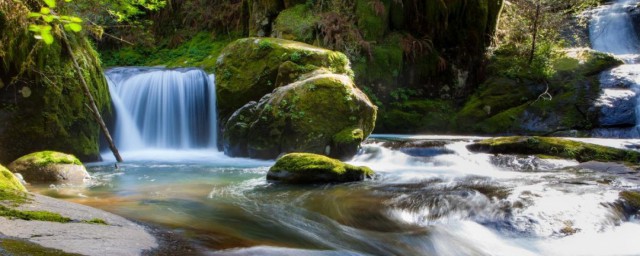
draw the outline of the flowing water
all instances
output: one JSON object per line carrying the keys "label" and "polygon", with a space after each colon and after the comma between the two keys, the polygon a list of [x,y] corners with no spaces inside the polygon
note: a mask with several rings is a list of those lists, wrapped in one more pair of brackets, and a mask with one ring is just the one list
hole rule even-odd
{"label": "flowing water", "polygon": [[[500,156],[470,153],[465,146],[475,137],[415,136],[375,136],[350,163],[369,166],[377,172],[376,178],[357,183],[296,186],[271,183],[264,178],[273,162],[227,157],[216,150],[214,81],[212,77],[197,69],[168,70],[153,68],[117,68],[107,72],[116,112],[115,138],[127,162],[118,166],[105,154],[106,161],[88,165],[93,177],[93,184],[83,187],[60,186],[30,187],[34,191],[103,209],[135,220],[160,226],[183,236],[202,254],[211,255],[640,255],[640,244],[634,241],[640,233],[640,223],[618,198],[620,191],[640,188],[640,175],[614,167],[590,168],[572,161],[543,159],[532,156]],[[602,35],[594,39],[594,46],[621,56],[636,55],[637,42],[629,42],[627,23],[608,23],[623,15],[618,10],[628,1],[619,1],[599,11],[592,25],[592,35],[597,32]],[[639,140],[586,139],[591,142],[621,147],[632,147],[639,144]]]}
{"label": "flowing water", "polygon": [[599,136],[610,137],[640,137],[640,95],[640,66],[638,62],[640,55],[640,40],[636,32],[630,13],[632,9],[636,8],[639,2],[635,0],[616,0],[595,10],[590,23],[590,37],[592,48],[598,51],[610,53],[623,60],[625,64],[603,73],[600,80],[602,89],[602,93],[597,106],[602,108],[601,125],[615,127],[626,127],[630,126],[634,128],[605,129],[595,133]]}

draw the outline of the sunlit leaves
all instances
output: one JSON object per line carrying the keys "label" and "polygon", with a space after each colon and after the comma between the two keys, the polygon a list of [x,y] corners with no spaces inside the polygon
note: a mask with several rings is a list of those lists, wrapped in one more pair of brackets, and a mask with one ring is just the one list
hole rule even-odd
{"label": "sunlit leaves", "polygon": [[[54,9],[56,6],[56,0],[43,0],[47,7],[42,7],[39,12],[33,12],[28,14],[28,17],[34,19],[43,21],[41,24],[33,24],[29,26],[29,30],[35,33],[34,38],[41,40],[47,44],[52,44],[54,41],[54,37],[52,31],[53,26],[62,25],[66,31],[79,32],[82,30],[82,24],[83,20],[77,17],[64,15],[60,16],[56,15]],[[65,0],[65,2],[69,2],[72,0]]]}

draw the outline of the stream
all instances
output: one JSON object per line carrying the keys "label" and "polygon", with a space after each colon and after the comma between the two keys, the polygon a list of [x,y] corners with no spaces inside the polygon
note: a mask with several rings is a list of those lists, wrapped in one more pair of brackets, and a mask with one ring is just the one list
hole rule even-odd
{"label": "stream", "polygon": [[[201,254],[210,255],[569,255],[640,255],[640,243],[634,242],[640,231],[640,222],[635,214],[625,211],[619,199],[620,191],[640,189],[640,175],[611,168],[594,168],[573,161],[546,159],[528,156],[473,154],[464,147],[479,137],[374,135],[363,145],[361,151],[350,163],[370,167],[378,173],[373,179],[355,183],[295,186],[268,182],[265,177],[273,162],[228,157],[217,150],[216,126],[215,78],[197,69],[168,70],[157,68],[116,68],[106,71],[116,113],[115,136],[126,162],[118,166],[108,153],[103,154],[104,162],[87,164],[94,181],[89,186],[55,186],[29,187],[33,191],[102,209],[138,221],[161,227],[186,238]],[[631,139],[581,139],[588,142],[634,148],[639,144],[636,122],[629,123],[637,111],[638,73],[629,71],[637,69],[638,43],[625,10],[638,1],[618,0],[595,11],[591,25],[593,49],[616,54],[628,63],[602,76],[629,82],[625,88],[604,86],[603,95],[623,95],[627,101],[634,101],[622,122],[611,121],[611,126],[628,125],[623,131],[602,136],[626,137]]]}

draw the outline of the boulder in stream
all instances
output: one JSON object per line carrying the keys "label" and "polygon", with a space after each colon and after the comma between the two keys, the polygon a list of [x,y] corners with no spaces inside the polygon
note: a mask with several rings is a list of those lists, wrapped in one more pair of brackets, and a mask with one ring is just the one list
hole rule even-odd
{"label": "boulder in stream", "polygon": [[321,155],[306,153],[291,153],[280,158],[275,165],[271,167],[267,175],[267,180],[277,181],[285,183],[296,184],[326,183],[347,182],[360,181],[373,176],[374,172],[370,168],[362,166],[355,166],[344,163],[338,160]]}
{"label": "boulder in stream", "polygon": [[13,173],[20,173],[26,182],[31,183],[53,183],[82,184],[91,180],[91,178],[83,164],[73,155],[52,151],[41,151],[24,156],[12,162],[8,167]]}
{"label": "boulder in stream", "polygon": [[1,165],[0,166],[0,193],[4,192],[8,192],[17,191],[26,192],[25,188],[19,180],[8,169]]}

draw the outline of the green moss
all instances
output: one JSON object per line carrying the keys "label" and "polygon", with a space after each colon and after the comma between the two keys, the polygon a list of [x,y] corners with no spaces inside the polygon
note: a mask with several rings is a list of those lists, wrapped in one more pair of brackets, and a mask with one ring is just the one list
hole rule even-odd
{"label": "green moss", "polygon": [[53,222],[66,223],[71,222],[71,219],[66,217],[61,216],[60,214],[46,211],[23,211],[12,209],[2,205],[0,205],[0,216],[16,219],[28,220],[43,221]]}
{"label": "green moss", "polygon": [[636,191],[623,191],[619,193],[620,200],[621,199],[630,207],[635,210],[635,211],[640,210],[640,192]]}
{"label": "green moss", "polygon": [[580,162],[595,161],[599,161],[608,162],[612,161],[623,162],[630,164],[636,164],[640,159],[640,153],[634,151],[619,149],[587,143],[579,142],[566,139],[550,137],[523,137],[515,136],[513,137],[503,137],[484,140],[467,146],[471,151],[501,154],[518,154],[555,156],[567,159],[574,159]]}
{"label": "green moss", "polygon": [[[246,38],[235,41],[223,50],[216,66],[216,89],[220,116],[224,118],[229,117],[231,113],[250,101],[257,101],[264,95],[271,92],[278,86],[284,85],[276,82],[281,66],[294,64],[299,65],[306,69],[324,69],[330,72],[340,74],[353,75],[349,65],[349,61],[344,54],[293,41],[270,38]],[[287,81],[297,81],[299,72],[292,72],[280,77]]]}
{"label": "green moss", "polygon": [[91,224],[104,225],[108,225],[108,224],[105,220],[97,218],[93,218],[95,219],[85,220],[81,222]]}
{"label": "green moss", "polygon": [[453,117],[452,113],[456,111],[454,102],[447,100],[408,100],[391,104],[384,109],[380,111],[380,116],[378,124],[376,126],[378,132],[415,133],[445,133],[449,131]]}
{"label": "green moss", "polygon": [[333,136],[333,141],[334,143],[343,144],[361,143],[364,139],[364,133],[362,129],[356,128],[346,128],[339,132]]}
{"label": "green moss", "polygon": [[[359,180],[365,177],[370,177],[375,174],[369,167],[360,167],[347,164],[335,159],[320,155],[304,153],[292,153],[279,158],[275,165],[270,168],[267,178],[271,180],[278,180],[291,183],[305,183],[328,182],[341,182]],[[288,176],[282,176],[285,172]]]}
{"label": "green moss", "polygon": [[371,58],[364,57],[354,62],[354,70],[356,74],[357,80],[365,84],[374,84],[381,83],[386,85],[389,84],[395,84],[403,70],[404,60],[403,58],[404,54],[400,42],[402,35],[396,33],[389,36],[383,41],[377,44],[373,44],[371,48]]}
{"label": "green moss", "polygon": [[306,4],[299,4],[295,6],[284,10],[280,12],[274,23],[273,27],[275,35],[279,38],[304,42],[308,43],[312,43],[315,38],[314,32],[317,26],[319,16],[313,14]]}
{"label": "green moss", "polygon": [[382,38],[388,30],[390,4],[391,0],[368,1],[370,0],[356,0],[356,9],[355,13],[358,27],[362,33],[365,40],[374,41]]}
{"label": "green moss", "polygon": [[[88,99],[84,96],[79,77],[83,76],[87,83],[99,109],[108,116],[110,110],[110,98],[106,81],[103,75],[98,55],[90,42],[83,33],[69,33],[69,42],[73,50],[73,54],[81,68],[80,74],[77,74],[68,52],[61,39],[57,38],[52,45],[44,45],[41,41],[33,39],[33,34],[28,31],[29,22],[25,20],[28,12],[22,1],[12,1],[0,6],[0,12],[8,11],[12,13],[9,23],[11,29],[0,35],[0,41],[5,42],[0,47],[0,79],[5,82],[14,81],[9,91],[17,91],[24,87],[31,88],[32,94],[28,97],[0,97],[0,121],[3,125],[3,131],[0,135],[0,145],[3,145],[0,163],[7,163],[24,154],[45,149],[50,149],[74,153],[81,158],[95,160],[99,158],[99,127],[87,107]],[[54,28],[52,34],[59,35],[60,31]]]}
{"label": "green moss", "polygon": [[206,32],[202,32],[197,34],[188,40],[176,47],[171,47],[161,44],[157,47],[132,46],[114,50],[109,50],[102,52],[102,59],[105,66],[164,66],[169,68],[186,67],[198,67],[210,73],[214,71],[217,58],[224,47],[238,37],[233,34],[227,37],[221,36],[218,37]]}
{"label": "green moss", "polygon": [[13,256],[74,256],[79,254],[66,253],[66,252],[56,249],[49,248],[41,246],[40,245],[23,240],[11,239],[0,239],[0,249],[8,253]]}
{"label": "green moss", "polygon": [[31,165],[41,166],[45,166],[53,164],[65,164],[82,165],[82,163],[79,159],[72,155],[53,151],[40,151],[42,152],[37,152],[26,155],[16,160],[16,162],[20,162],[27,163]]}
{"label": "green moss", "polygon": [[10,193],[17,192],[26,192],[25,188],[15,176],[7,169],[4,166],[0,165],[0,200],[5,200],[4,196],[2,196],[2,194],[7,193],[12,194]]}

